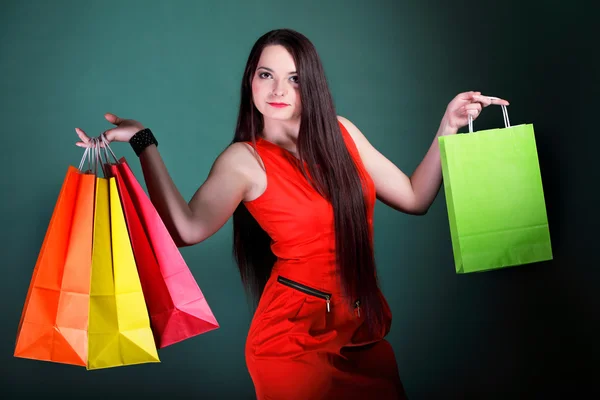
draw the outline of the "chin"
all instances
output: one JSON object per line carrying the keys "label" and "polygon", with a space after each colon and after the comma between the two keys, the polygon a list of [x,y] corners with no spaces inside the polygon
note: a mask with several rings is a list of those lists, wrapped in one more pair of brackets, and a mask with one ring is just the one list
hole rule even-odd
{"label": "chin", "polygon": [[278,111],[272,112],[263,112],[263,116],[270,119],[280,121],[287,121],[294,120],[299,118],[299,115],[297,115],[291,112],[276,112]]}

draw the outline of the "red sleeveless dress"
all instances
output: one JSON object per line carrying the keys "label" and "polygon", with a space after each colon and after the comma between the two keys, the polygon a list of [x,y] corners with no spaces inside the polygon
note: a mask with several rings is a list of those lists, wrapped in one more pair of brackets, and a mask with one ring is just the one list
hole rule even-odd
{"label": "red sleeveless dress", "polygon": [[[246,343],[246,362],[259,399],[293,400],[332,399],[401,399],[405,397],[392,347],[385,339],[391,324],[391,314],[385,300],[387,320],[385,329],[376,337],[369,336],[360,311],[360,303],[356,302],[353,309],[343,294],[339,277],[336,272],[333,206],[312,188],[297,166],[295,157],[286,150],[259,137],[255,148],[266,168],[267,187],[264,193],[255,200],[243,203],[272,240],[271,248],[277,259],[252,321]],[[340,128],[348,149],[362,175],[368,209],[368,220],[372,230],[373,213],[376,197],[374,184],[365,169],[353,140],[341,123]]]}

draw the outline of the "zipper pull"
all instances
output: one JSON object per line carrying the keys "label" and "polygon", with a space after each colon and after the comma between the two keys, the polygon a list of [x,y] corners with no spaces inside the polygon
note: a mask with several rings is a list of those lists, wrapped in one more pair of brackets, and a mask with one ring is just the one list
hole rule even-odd
{"label": "zipper pull", "polygon": [[360,319],[360,302],[358,299],[355,303],[355,307],[357,311],[357,315]]}
{"label": "zipper pull", "polygon": [[330,312],[330,298],[328,295],[326,298],[327,312]]}

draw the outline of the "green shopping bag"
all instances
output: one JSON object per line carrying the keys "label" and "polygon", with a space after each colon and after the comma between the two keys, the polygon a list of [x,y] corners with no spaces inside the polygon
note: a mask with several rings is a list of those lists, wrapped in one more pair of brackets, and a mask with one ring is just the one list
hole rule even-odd
{"label": "green shopping bag", "polygon": [[529,124],[510,126],[506,107],[502,106],[506,128],[473,132],[472,119],[469,120],[469,133],[439,137],[442,171],[456,273],[470,273],[526,264],[552,259],[551,243],[533,125]]}

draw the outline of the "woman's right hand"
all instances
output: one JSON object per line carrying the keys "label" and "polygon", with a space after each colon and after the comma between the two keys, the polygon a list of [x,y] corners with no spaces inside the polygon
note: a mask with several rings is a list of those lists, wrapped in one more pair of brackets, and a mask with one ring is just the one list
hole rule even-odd
{"label": "woman's right hand", "polygon": [[[116,141],[117,142],[128,142],[134,134],[145,128],[140,122],[130,119],[123,119],[111,113],[107,113],[105,116],[106,120],[115,125],[116,127],[108,130],[103,133],[106,139],[110,142]],[[76,143],[77,146],[82,147],[90,147],[90,138],[81,128],[75,128],[77,134],[82,141]]]}

